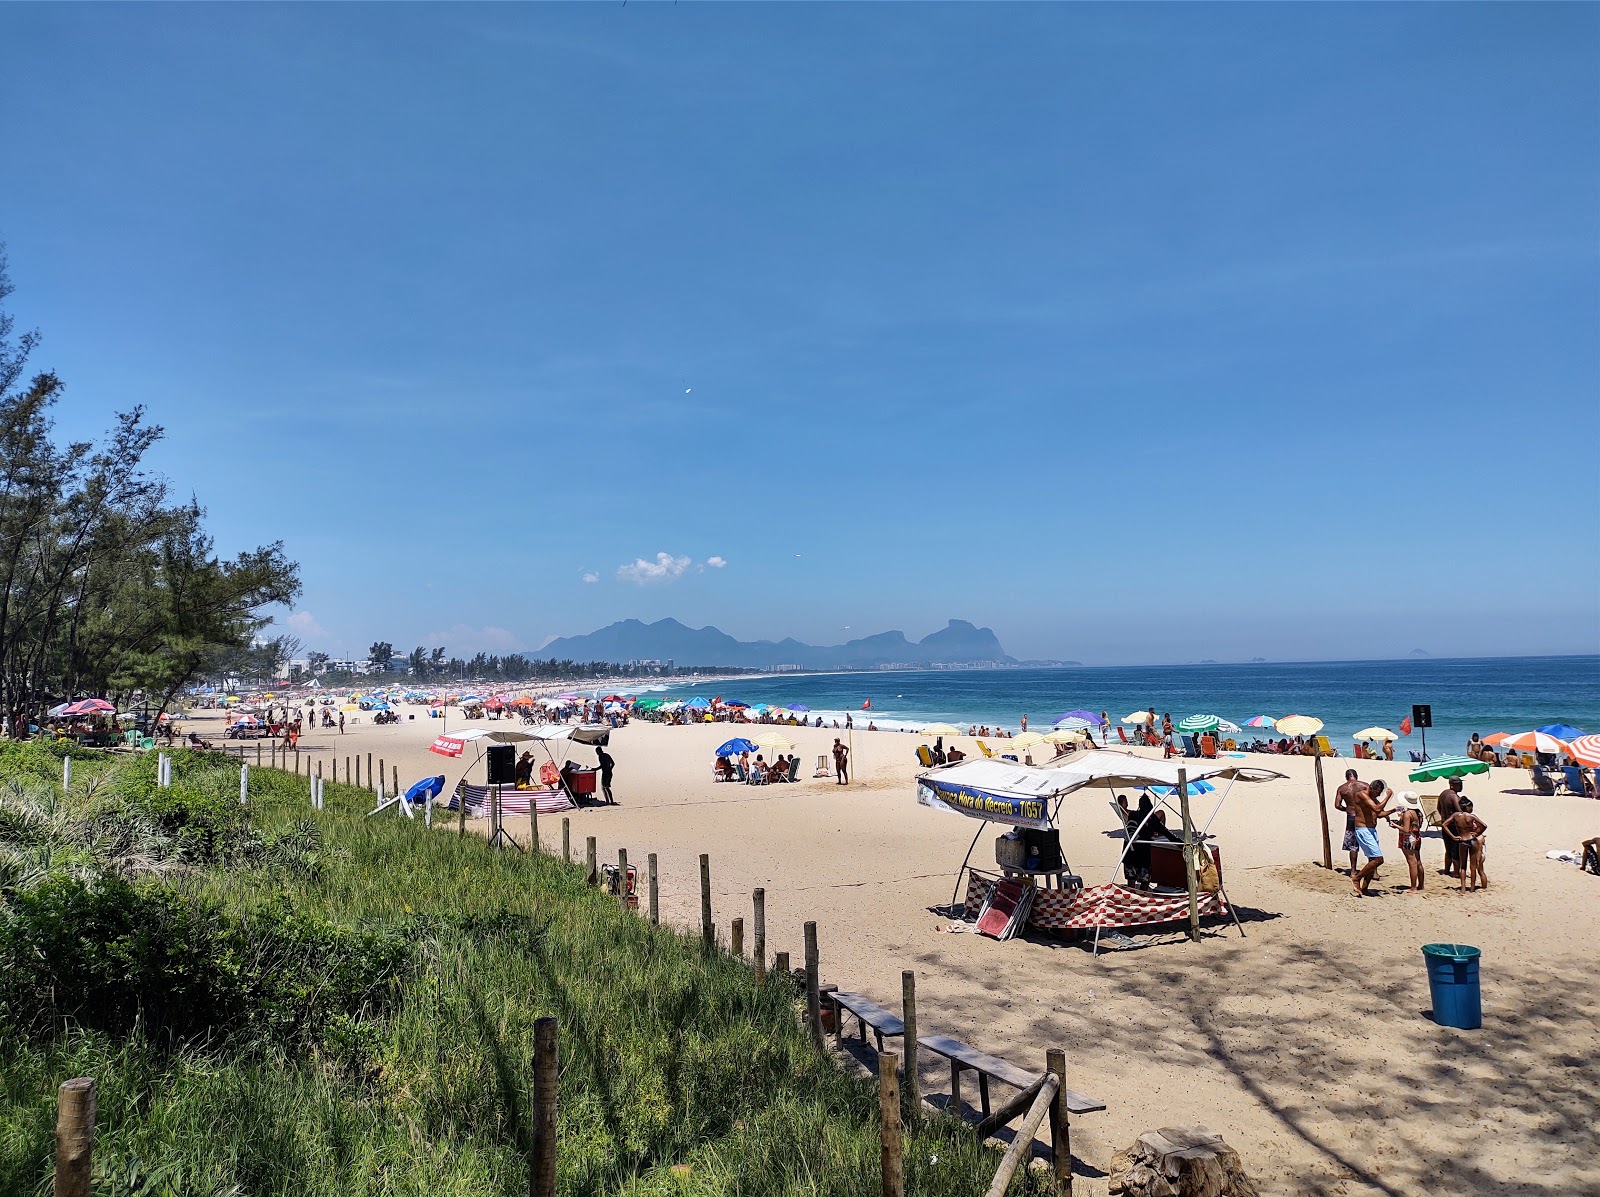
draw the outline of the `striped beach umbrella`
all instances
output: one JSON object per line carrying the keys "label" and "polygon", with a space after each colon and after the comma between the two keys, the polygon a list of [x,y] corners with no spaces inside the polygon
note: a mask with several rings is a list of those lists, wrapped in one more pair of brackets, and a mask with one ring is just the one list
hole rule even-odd
{"label": "striped beach umbrella", "polygon": [[920,729],[919,734],[926,737],[956,737],[964,734],[959,728],[946,722],[941,722],[928,725]]}
{"label": "striped beach umbrella", "polygon": [[1446,756],[1423,763],[1409,773],[1409,780],[1415,782],[1423,782],[1468,775],[1485,773],[1489,772],[1489,765],[1484,761],[1464,756]]}
{"label": "striped beach umbrella", "polygon": [[1565,750],[1567,755],[1578,764],[1600,768],[1600,734],[1589,734],[1577,738],[1568,743]]}
{"label": "striped beach umbrella", "polygon": [[1220,723],[1219,717],[1209,714],[1196,714],[1184,718],[1176,725],[1179,731],[1189,733],[1202,733],[1216,730]]}
{"label": "striped beach umbrella", "polygon": [[1242,726],[1255,729],[1275,728],[1276,722],[1276,718],[1264,715],[1257,715],[1245,720]]}
{"label": "striped beach umbrella", "polygon": [[1045,742],[1045,737],[1039,733],[1031,732],[1023,732],[1010,738],[1005,742],[1008,747],[1027,749],[1037,744]]}
{"label": "striped beach umbrella", "polygon": [[1530,731],[1513,736],[1502,742],[1501,747],[1518,752],[1546,753],[1555,754],[1562,752],[1567,744],[1563,741],[1537,731]]}
{"label": "striped beach umbrella", "polygon": [[1320,719],[1314,717],[1297,714],[1293,714],[1281,718],[1275,722],[1275,729],[1284,734],[1293,736],[1314,735],[1322,730],[1324,725]]}

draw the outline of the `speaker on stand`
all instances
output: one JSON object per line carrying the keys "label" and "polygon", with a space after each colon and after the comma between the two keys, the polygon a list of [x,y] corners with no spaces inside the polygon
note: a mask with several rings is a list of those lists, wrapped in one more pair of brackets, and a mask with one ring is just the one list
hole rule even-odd
{"label": "speaker on stand", "polygon": [[487,782],[492,788],[490,802],[491,834],[488,842],[491,847],[508,845],[521,851],[521,847],[505,830],[503,820],[502,787],[506,784],[515,784],[515,748],[509,744],[497,744],[488,748],[485,753],[487,765]]}

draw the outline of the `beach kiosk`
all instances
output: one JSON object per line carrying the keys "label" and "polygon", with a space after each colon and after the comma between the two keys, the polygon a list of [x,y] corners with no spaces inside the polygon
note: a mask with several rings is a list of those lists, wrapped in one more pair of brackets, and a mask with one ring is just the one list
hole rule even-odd
{"label": "beach kiosk", "polygon": [[[1221,851],[1206,843],[1206,831],[1226,795],[1219,792],[1203,826],[1196,827],[1178,787],[1180,767],[1191,797],[1200,783],[1265,780],[1285,776],[1273,770],[1218,761],[1172,762],[1101,749],[1052,767],[1034,767],[999,759],[970,760],[925,771],[917,777],[918,804],[980,821],[955,880],[950,910],[977,920],[980,933],[1008,939],[1024,926],[1056,933],[1094,930],[1097,952],[1100,931],[1233,914],[1221,883]],[[1060,842],[1059,817],[1066,798],[1081,791],[1115,794],[1120,790],[1145,792],[1153,797],[1149,815],[1127,830],[1122,853],[1107,882],[1088,886],[1071,869]],[[1196,869],[1184,867],[1181,885],[1118,883],[1131,850],[1144,840],[1145,827],[1162,808],[1171,810],[1184,830],[1184,848],[1196,852]],[[994,868],[975,868],[971,858],[983,833],[993,823],[1010,829],[996,839]],[[1203,867],[1202,850],[1212,868]]]}

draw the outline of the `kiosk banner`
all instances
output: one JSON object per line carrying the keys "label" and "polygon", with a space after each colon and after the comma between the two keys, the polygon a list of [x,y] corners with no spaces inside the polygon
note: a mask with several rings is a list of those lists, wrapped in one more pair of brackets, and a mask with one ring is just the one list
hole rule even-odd
{"label": "kiosk banner", "polygon": [[918,803],[934,809],[952,810],[966,816],[1014,826],[1041,829],[1050,827],[1045,798],[1025,797],[997,793],[966,785],[942,782],[935,778],[928,777],[920,780],[918,786]]}

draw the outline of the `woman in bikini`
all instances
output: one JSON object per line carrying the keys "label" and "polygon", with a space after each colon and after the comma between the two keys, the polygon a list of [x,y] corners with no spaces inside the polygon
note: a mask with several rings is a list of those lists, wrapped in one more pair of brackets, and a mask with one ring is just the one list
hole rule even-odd
{"label": "woman in bikini", "polygon": [[1410,892],[1420,892],[1424,887],[1424,873],[1421,857],[1423,815],[1420,804],[1415,795],[1408,791],[1400,795],[1401,807],[1389,820],[1399,833],[1399,847],[1407,864],[1410,878]]}

